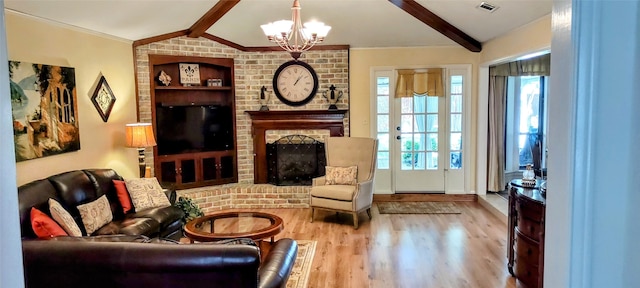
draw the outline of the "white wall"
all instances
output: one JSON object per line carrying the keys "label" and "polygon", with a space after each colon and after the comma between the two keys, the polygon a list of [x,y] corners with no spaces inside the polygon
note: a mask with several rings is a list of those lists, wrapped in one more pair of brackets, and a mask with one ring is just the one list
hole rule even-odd
{"label": "white wall", "polygon": [[549,98],[549,172],[546,221],[545,274],[544,287],[640,287],[640,279],[636,276],[640,268],[640,250],[636,246],[640,233],[640,223],[637,216],[637,207],[640,202],[637,181],[640,176],[640,168],[636,163],[639,156],[640,138],[638,131],[640,99],[638,94],[640,74],[640,3],[636,1],[556,1],[553,7],[552,76],[549,94],[561,94],[567,97]]}
{"label": "white wall", "polygon": [[[18,211],[15,159],[13,143],[13,137],[0,137],[0,173],[3,177],[0,183],[0,231],[2,231],[0,238],[0,287],[15,288],[19,288],[24,287],[23,278],[23,271]],[[0,97],[0,135],[13,135],[10,97]],[[8,69],[0,69],[0,95],[9,95],[9,80]],[[0,43],[7,44],[5,31],[4,10],[0,14]],[[0,45],[0,63],[8,63],[7,48],[5,45]],[[4,7],[4,1],[0,0],[0,4]]]}

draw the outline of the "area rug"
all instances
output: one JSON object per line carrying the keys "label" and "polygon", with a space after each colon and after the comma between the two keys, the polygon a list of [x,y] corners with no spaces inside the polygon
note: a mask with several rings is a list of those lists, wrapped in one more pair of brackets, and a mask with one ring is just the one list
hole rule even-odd
{"label": "area rug", "polygon": [[286,288],[306,288],[308,284],[311,268],[316,248],[317,241],[309,240],[296,240],[298,247],[298,253],[290,276],[287,283]]}
{"label": "area rug", "polygon": [[380,214],[460,214],[461,210],[457,207],[455,203],[451,202],[380,202],[375,204],[377,204]]}

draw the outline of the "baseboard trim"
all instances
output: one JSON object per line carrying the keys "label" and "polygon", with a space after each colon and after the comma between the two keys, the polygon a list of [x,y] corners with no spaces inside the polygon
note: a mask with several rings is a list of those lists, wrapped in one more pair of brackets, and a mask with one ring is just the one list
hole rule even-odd
{"label": "baseboard trim", "polygon": [[410,194],[373,194],[373,202],[404,202],[402,201],[410,202],[408,201],[415,202],[476,202],[478,198],[476,194],[416,194],[414,193]]}

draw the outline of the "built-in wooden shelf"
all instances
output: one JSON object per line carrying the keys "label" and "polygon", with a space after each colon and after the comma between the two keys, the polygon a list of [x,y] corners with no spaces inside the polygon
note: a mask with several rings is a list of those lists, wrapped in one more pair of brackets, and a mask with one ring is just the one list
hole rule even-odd
{"label": "built-in wooden shelf", "polygon": [[233,88],[229,86],[156,86],[155,89],[158,90],[210,90],[214,91],[218,90],[223,91],[229,91]]}
{"label": "built-in wooden shelf", "polygon": [[244,111],[252,118],[252,133],[254,148],[254,184],[268,183],[266,148],[266,131],[269,130],[330,130],[330,136],[344,136],[344,125],[343,120],[348,110],[285,110],[281,111]]}

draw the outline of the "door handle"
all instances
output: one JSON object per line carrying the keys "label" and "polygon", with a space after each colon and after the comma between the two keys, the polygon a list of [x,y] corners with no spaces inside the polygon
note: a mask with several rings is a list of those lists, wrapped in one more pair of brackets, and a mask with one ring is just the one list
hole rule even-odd
{"label": "door handle", "polygon": [[399,136],[396,136],[396,138],[397,140],[401,140],[401,136],[397,135]]}
{"label": "door handle", "polygon": [[397,131],[401,131],[401,127],[399,126],[397,126],[396,129]]}

